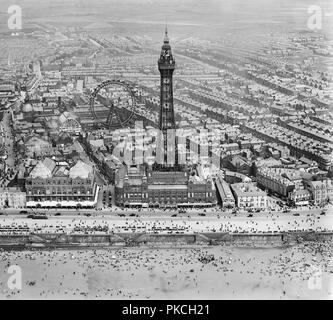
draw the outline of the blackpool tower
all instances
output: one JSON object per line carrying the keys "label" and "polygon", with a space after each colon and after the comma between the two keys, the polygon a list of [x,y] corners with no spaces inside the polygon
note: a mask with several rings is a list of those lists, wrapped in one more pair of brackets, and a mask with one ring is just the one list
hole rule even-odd
{"label": "blackpool tower", "polygon": [[161,76],[160,83],[160,102],[159,125],[161,136],[161,147],[160,145],[161,155],[160,160],[164,164],[173,165],[177,164],[176,136],[175,133],[176,127],[175,122],[173,100],[173,73],[175,69],[175,61],[173,57],[169,41],[168,32],[166,26],[164,41],[158,63],[158,68]]}

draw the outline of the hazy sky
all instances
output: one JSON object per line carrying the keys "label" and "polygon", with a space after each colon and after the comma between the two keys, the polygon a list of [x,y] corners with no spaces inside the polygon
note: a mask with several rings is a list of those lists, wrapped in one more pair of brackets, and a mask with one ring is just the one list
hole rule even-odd
{"label": "hazy sky", "polygon": [[[7,10],[10,5],[15,4],[21,5],[25,22],[40,21],[54,23],[68,22],[72,18],[73,24],[80,19],[84,23],[90,24],[94,19],[99,22],[130,21],[136,23],[164,23],[166,16],[170,25],[201,25],[206,26],[227,25],[235,25],[245,23],[252,23],[255,27],[255,23],[290,24],[296,25],[300,28],[305,27],[310,14],[306,11],[310,5],[320,5],[324,13],[333,13],[333,0],[0,0],[0,26],[6,23]],[[324,19],[332,21],[332,16]]]}
{"label": "hazy sky", "polygon": [[72,14],[88,11],[95,13],[104,14],[115,15],[131,16],[135,12],[140,11],[140,16],[150,16],[153,14],[166,14],[186,17],[192,14],[197,14],[199,19],[211,18],[218,19],[220,15],[224,16],[230,13],[249,15],[270,16],[276,13],[291,14],[295,14],[299,8],[299,14],[310,5],[321,5],[325,11],[333,9],[333,1],[329,0],[1,0],[0,12],[4,13],[11,4],[18,4],[26,11],[25,13],[31,17],[41,14],[51,16],[66,11]]}

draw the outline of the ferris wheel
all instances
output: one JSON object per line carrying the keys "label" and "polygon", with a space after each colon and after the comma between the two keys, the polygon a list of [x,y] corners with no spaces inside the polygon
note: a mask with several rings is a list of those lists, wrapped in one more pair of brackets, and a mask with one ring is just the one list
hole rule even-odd
{"label": "ferris wheel", "polygon": [[90,109],[96,123],[102,127],[108,129],[115,129],[123,127],[129,123],[134,114],[136,102],[135,101],[135,89],[132,83],[121,80],[107,80],[98,85],[93,91],[90,96]]}

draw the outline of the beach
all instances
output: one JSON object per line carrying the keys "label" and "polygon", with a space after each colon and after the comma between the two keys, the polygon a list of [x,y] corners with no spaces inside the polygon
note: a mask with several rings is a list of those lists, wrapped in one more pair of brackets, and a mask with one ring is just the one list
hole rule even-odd
{"label": "beach", "polygon": [[[177,247],[161,248],[147,247],[70,250],[65,249],[59,250],[0,251],[0,299],[7,299],[333,299],[333,242],[308,242],[291,246],[276,248],[259,248],[227,246],[191,247]],[[22,290],[10,290],[6,284],[10,275],[7,272],[9,265],[19,265],[22,271]]]}
{"label": "beach", "polygon": [[[275,215],[263,214],[254,217],[225,215],[221,216],[190,217],[146,216],[135,217],[101,216],[82,217],[78,216],[55,216],[49,215],[47,220],[30,219],[23,216],[1,216],[0,223],[3,245],[0,252],[0,299],[206,299],[333,299],[333,243],[330,236],[333,224],[333,216],[331,210],[325,216],[303,213],[298,216],[279,213]],[[11,265],[18,265],[22,271],[22,290],[11,290],[7,284],[10,275],[7,271]],[[193,236],[201,238],[208,234],[225,239],[210,247],[207,241],[198,245],[188,240]],[[135,246],[123,243],[118,247],[107,237],[113,237],[122,241],[126,238],[134,238],[138,240]],[[151,236],[160,235],[162,240],[147,241],[139,238],[145,234]],[[18,250],[24,241],[28,246],[23,250]],[[302,239],[296,235],[300,232],[307,239]],[[244,241],[236,235],[241,234],[245,236]],[[285,234],[286,241],[282,241],[281,234]],[[319,237],[320,232],[329,235]],[[232,240],[228,241],[227,233]],[[258,237],[253,240],[251,235]],[[177,239],[171,241],[174,235]],[[307,236],[312,234],[313,238]]]}

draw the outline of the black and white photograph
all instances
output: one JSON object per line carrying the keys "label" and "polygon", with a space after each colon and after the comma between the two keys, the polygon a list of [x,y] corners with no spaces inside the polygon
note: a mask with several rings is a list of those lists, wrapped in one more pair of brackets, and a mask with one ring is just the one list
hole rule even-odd
{"label": "black and white photograph", "polygon": [[[121,300],[124,306],[113,313],[133,320],[138,316],[167,319],[176,315],[212,315],[211,300],[333,300],[333,0],[0,0],[0,300]],[[162,309],[153,302],[184,301],[166,305]]]}

